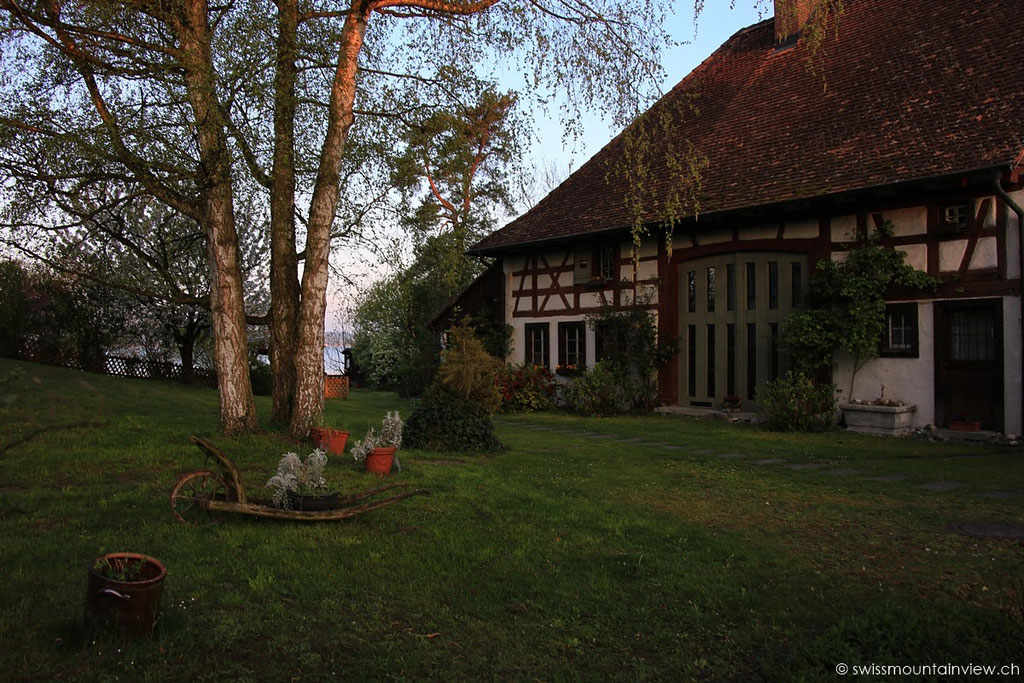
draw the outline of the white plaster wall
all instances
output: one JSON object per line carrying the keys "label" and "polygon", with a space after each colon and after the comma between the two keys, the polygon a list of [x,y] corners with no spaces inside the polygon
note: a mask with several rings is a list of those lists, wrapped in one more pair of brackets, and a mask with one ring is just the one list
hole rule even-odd
{"label": "white plaster wall", "polygon": [[899,251],[905,252],[904,261],[912,267],[923,271],[927,271],[927,258],[928,248],[926,244],[911,244],[898,247]]}
{"label": "white plaster wall", "polygon": [[658,265],[657,261],[645,261],[638,264],[637,274],[639,280],[646,280],[658,277]]}
{"label": "white plaster wall", "polygon": [[994,195],[989,197],[978,197],[976,201],[975,207],[979,207],[986,199],[991,200],[986,214],[983,219],[983,226],[987,228],[996,226],[996,203]]}
{"label": "white plaster wall", "polygon": [[850,393],[853,359],[847,354],[837,354],[834,379],[840,391],[840,403],[851,399],[872,400],[880,397],[881,385],[885,385],[885,397],[903,401],[917,406],[917,411],[913,414],[912,423],[913,427],[922,427],[934,422],[935,415],[934,338],[933,305],[929,302],[918,305],[919,358],[876,358],[865,364],[857,373],[852,395]]}
{"label": "white plaster wall", "polygon": [[831,220],[831,240],[834,242],[846,242],[853,241],[856,236],[857,219],[855,215],[833,217]]}
{"label": "white plaster wall", "polygon": [[995,237],[984,237],[978,239],[969,267],[971,269],[977,269],[994,268],[998,267],[997,240]]}
{"label": "white plaster wall", "polygon": [[893,223],[895,236],[907,236],[925,234],[927,231],[927,207],[912,207],[910,208],[888,211],[883,214],[883,218]]}
{"label": "white plaster wall", "polygon": [[[1020,264],[1020,257],[1018,219],[1016,213],[1012,211],[1008,211],[1006,224],[1007,228],[1007,276],[1013,278],[1019,278],[1021,273]],[[1010,193],[1010,195],[1018,205],[1024,207],[1024,189],[1016,192]]]}
{"label": "white plaster wall", "polygon": [[707,245],[727,242],[732,240],[732,230],[716,230],[697,234],[698,245]]}
{"label": "white plaster wall", "polygon": [[1005,433],[1021,435],[1024,430],[1021,420],[1022,396],[1022,376],[1024,376],[1024,365],[1022,365],[1022,347],[1024,343],[1021,327],[1021,297],[1003,297],[1004,355],[1004,411]]}
{"label": "white plaster wall", "polygon": [[[643,241],[638,252],[638,257],[642,258],[658,255],[658,241],[654,239],[648,238]],[[630,242],[623,242],[620,247],[621,253],[624,255],[631,255],[632,243]]]}
{"label": "white plaster wall", "polygon": [[939,268],[940,272],[948,272],[958,270],[966,250],[967,240],[957,240],[955,241],[948,241],[939,243]]}
{"label": "white plaster wall", "polygon": [[844,251],[831,252],[831,260],[835,262],[844,262],[848,258],[849,252]]}
{"label": "white plaster wall", "polygon": [[739,230],[738,236],[740,240],[773,239],[778,235],[778,226],[765,225],[752,227]]}
{"label": "white plaster wall", "polygon": [[818,237],[819,229],[819,222],[816,218],[811,220],[795,221],[786,224],[784,230],[784,238],[789,239],[808,239]]}

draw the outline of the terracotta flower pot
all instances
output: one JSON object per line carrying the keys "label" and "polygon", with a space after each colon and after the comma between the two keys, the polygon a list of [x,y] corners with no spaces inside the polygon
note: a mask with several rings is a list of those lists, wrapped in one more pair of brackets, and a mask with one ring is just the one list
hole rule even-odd
{"label": "terracotta flower pot", "polygon": [[[167,571],[163,564],[154,558],[136,553],[108,553],[92,563],[89,570],[85,615],[87,622],[97,626],[103,625],[114,626],[125,638],[134,639],[150,637],[159,614],[163,586]],[[95,566],[102,561],[115,570],[127,572],[130,578],[122,580],[105,576],[103,570]]]}
{"label": "terracotta flower pot", "polygon": [[346,443],[349,436],[349,432],[344,430],[330,429],[323,429],[320,444],[320,448],[330,454],[338,456],[343,455]]}
{"label": "terracotta flower pot", "polygon": [[365,460],[365,471],[384,476],[390,473],[392,466],[396,448],[375,448],[372,452],[368,454]]}

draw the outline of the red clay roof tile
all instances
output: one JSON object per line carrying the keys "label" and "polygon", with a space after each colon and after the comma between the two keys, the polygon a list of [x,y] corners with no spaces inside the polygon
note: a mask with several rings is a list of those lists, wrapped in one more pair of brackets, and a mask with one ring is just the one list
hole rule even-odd
{"label": "red clay roof tile", "polygon": [[[779,52],[774,49],[774,23],[769,19],[739,31],[653,106],[675,111],[675,128],[709,160],[701,176],[700,213],[711,214],[1012,164],[1024,147],[1024,4],[1019,0],[848,0],[836,35],[829,34],[816,55],[817,69],[809,69],[807,45]],[[621,228],[633,223],[625,204],[626,190],[606,180],[608,164],[624,154],[621,134],[529,211],[474,246],[473,252],[489,252],[516,245]],[[664,190],[674,180],[663,155],[652,154],[652,184]],[[646,219],[653,223],[665,218],[662,201],[648,202]],[[681,105],[685,97],[693,98],[694,110]]]}

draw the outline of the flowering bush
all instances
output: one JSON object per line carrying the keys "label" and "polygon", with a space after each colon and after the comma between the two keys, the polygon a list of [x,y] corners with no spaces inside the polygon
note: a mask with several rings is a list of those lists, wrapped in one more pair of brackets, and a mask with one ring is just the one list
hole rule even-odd
{"label": "flowering bush", "polygon": [[501,398],[501,411],[506,412],[527,412],[548,410],[552,409],[556,388],[556,383],[550,370],[543,366],[510,364],[502,366],[496,376],[496,382]]}
{"label": "flowering bush", "polygon": [[277,473],[268,480],[265,485],[273,490],[273,502],[276,507],[289,508],[288,492],[300,495],[311,495],[325,492],[327,488],[326,481],[323,476],[324,467],[327,462],[327,458],[323,451],[317,449],[308,455],[305,461],[295,453],[287,453],[282,456],[277,469]]}

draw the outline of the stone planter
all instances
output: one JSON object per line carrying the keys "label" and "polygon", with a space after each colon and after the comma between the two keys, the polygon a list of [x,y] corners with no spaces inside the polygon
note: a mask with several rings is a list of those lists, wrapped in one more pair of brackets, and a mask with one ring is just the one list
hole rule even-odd
{"label": "stone planter", "polygon": [[913,414],[916,410],[916,405],[904,406],[880,406],[865,404],[841,404],[840,408],[843,413],[847,428],[853,431],[864,433],[892,436],[901,436],[909,434],[912,430],[911,423]]}

